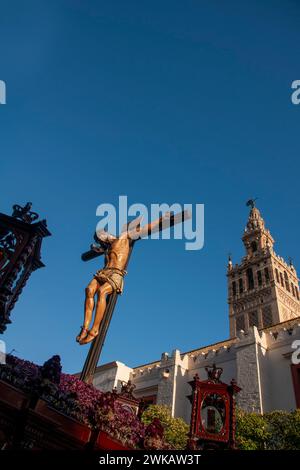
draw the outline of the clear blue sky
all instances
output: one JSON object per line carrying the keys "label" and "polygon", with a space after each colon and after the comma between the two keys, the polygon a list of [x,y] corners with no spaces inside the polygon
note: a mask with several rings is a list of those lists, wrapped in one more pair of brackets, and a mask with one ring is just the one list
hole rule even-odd
{"label": "clear blue sky", "polygon": [[205,248],[199,252],[185,251],[183,241],[139,241],[131,261],[124,294],[119,300],[105,346],[102,361],[119,360],[133,366],[157,359],[162,352],[178,348],[184,352],[228,337],[228,315],[226,275],[227,253],[231,251],[236,262],[243,254],[241,237],[248,213],[245,202],[249,197],[259,197],[258,205],[277,243],[276,250],[280,255],[293,257],[296,267],[300,268],[299,231],[300,106],[291,105],[291,82],[300,78],[299,46],[300,42],[300,6],[297,0],[244,1],[158,0],[146,1],[90,1],[68,0],[12,2],[0,3],[0,79],[7,83],[7,104],[0,107],[1,200],[0,211],[8,214],[13,203],[33,202],[35,210],[47,219],[52,236],[43,242],[43,259],[47,267],[33,274],[12,314],[12,322],[4,336],[8,350],[16,349],[21,357],[41,363],[54,354],[60,354],[66,372],[81,370],[88,347],[79,347],[74,340],[82,321],[84,288],[102,261],[83,263],[79,255],[88,248],[97,220],[94,210],[102,202],[116,203],[120,194],[127,194],[130,202],[205,203]]}

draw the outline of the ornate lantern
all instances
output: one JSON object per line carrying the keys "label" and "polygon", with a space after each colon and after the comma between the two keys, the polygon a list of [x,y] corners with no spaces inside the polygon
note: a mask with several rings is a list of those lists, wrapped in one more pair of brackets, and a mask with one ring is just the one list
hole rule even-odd
{"label": "ornate lantern", "polygon": [[41,260],[40,250],[43,238],[51,235],[47,228],[47,224],[45,220],[35,222],[39,217],[37,213],[30,211],[32,203],[28,203],[23,207],[14,204],[12,216],[5,215],[0,213],[0,333],[2,333],[7,329],[7,324],[11,323],[10,317],[10,313],[27,281],[33,271],[44,266]]}
{"label": "ornate lantern", "polygon": [[235,449],[235,395],[241,390],[236,384],[233,379],[229,385],[219,381],[224,369],[218,368],[214,365],[205,368],[208,375],[208,380],[200,381],[198,374],[196,374],[193,381],[189,382],[193,391],[190,397],[192,404],[192,412],[188,447],[191,449],[217,449],[224,448]]}

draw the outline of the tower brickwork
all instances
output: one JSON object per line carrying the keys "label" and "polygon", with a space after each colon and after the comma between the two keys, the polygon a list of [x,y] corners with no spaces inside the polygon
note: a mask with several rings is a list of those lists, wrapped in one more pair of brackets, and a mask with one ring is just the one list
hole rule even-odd
{"label": "tower brickwork", "polygon": [[299,285],[296,271],[291,261],[287,263],[284,259],[276,254],[273,248],[274,240],[269,230],[265,227],[265,223],[259,211],[255,206],[254,201],[250,201],[251,209],[242,239],[247,253],[242,259],[240,264],[235,264],[229,259],[227,272],[228,282],[228,292],[230,336],[235,337],[240,330],[247,332],[252,325],[261,328],[266,328],[278,323],[300,316],[300,306]]}

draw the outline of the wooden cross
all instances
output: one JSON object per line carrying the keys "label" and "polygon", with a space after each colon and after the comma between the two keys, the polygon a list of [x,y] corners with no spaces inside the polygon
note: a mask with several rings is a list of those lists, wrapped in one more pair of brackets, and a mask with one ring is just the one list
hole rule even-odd
{"label": "wooden cross", "polygon": [[[105,312],[99,328],[99,333],[93,341],[91,345],[80,376],[81,380],[87,383],[92,383],[93,377],[100,357],[113,314],[116,304],[118,296],[117,292],[114,292],[108,296],[107,304]],[[167,219],[163,216],[159,219],[154,230],[144,231],[142,236],[136,240],[130,240],[130,249],[125,269],[127,269],[130,257],[135,243],[139,240],[151,233],[158,232],[182,222],[182,223],[192,217],[188,211],[182,211],[181,213],[168,215]],[[91,249],[87,252],[83,253],[81,257],[83,261],[88,261],[102,255],[106,251],[99,249],[92,245]]]}

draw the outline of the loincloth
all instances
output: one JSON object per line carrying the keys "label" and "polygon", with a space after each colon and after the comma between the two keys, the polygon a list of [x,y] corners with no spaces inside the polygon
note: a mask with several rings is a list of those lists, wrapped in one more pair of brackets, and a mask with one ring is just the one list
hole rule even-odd
{"label": "loincloth", "polygon": [[102,284],[105,282],[109,283],[113,289],[114,292],[115,290],[118,294],[122,294],[123,290],[124,282],[124,275],[128,273],[124,270],[112,267],[110,268],[104,268],[96,272],[95,276],[94,276],[96,280]]}

